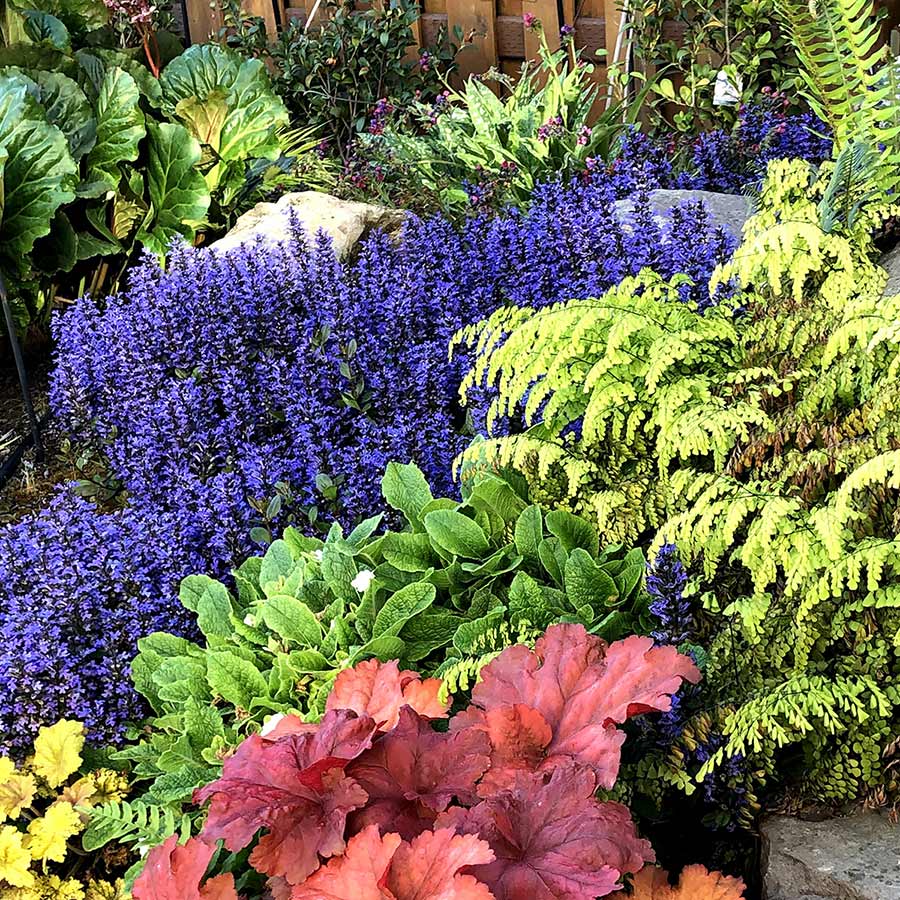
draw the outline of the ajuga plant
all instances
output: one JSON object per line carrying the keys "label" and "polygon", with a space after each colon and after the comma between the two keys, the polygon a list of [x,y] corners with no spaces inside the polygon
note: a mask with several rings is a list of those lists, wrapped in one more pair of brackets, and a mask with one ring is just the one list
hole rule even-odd
{"label": "ajuga plant", "polygon": [[[315,727],[292,715],[281,719],[263,734],[250,735],[225,762],[221,776],[194,794],[196,804],[210,803],[200,837],[179,848],[174,837],[152,851],[134,887],[135,900],[172,896],[237,897],[237,890],[261,889],[264,878],[274,895],[299,900],[367,897],[400,900],[502,900],[604,897],[655,857],[649,843],[639,837],[626,806],[594,799],[595,789],[615,785],[624,733],[617,727],[638,712],[667,709],[682,680],[697,681],[700,675],[689,658],[637,635],[608,645],[577,624],[552,626],[534,645],[511,646],[485,668],[467,709],[449,719],[438,681],[419,681],[409,672],[405,688],[396,663],[365,665],[343,672],[335,682],[321,722]],[[694,898],[713,897],[713,887],[728,888],[722,898],[741,898],[741,883],[706,873]],[[200,888],[218,840],[231,855],[251,850],[243,869],[216,865]],[[661,885],[655,875],[646,895]]]}
{"label": "ajuga plant", "polygon": [[[330,245],[298,239],[283,248],[238,250],[226,255],[179,248],[164,272],[154,260],[133,270],[129,289],[106,300],[86,296],[55,323],[58,351],[51,392],[56,424],[106,464],[109,478],[60,490],[46,510],[0,529],[0,746],[24,753],[39,726],[69,715],[85,722],[91,741],[118,742],[124,721],[140,716],[140,699],[130,690],[127,669],[139,636],[162,630],[190,637],[190,614],[176,602],[180,579],[200,571],[218,578],[255,550],[251,535],[265,542],[291,521],[307,533],[323,535],[336,515],[348,528],[383,509],[379,483],[389,460],[416,461],[437,496],[459,496],[450,469],[477,424],[461,411],[456,394],[466,363],[446,358],[453,332],[506,302],[539,306],[570,296],[595,294],[649,264],[667,275],[690,271],[696,288],[685,287],[686,296],[702,301],[710,272],[734,247],[733,237],[714,227],[702,205],[686,206],[660,224],[642,198],[630,223],[617,220],[607,184],[542,187],[528,212],[471,219],[459,230],[443,218],[411,221],[398,244],[378,236],[365,243],[356,259],[338,265]],[[103,507],[73,495],[102,490]]]}
{"label": "ajuga plant", "polygon": [[[480,669],[520,636],[533,639],[554,621],[578,622],[605,639],[648,631],[642,552],[614,546],[601,551],[594,526],[564,511],[545,511],[527,503],[502,479],[485,475],[467,489],[463,503],[433,496],[421,472],[412,465],[390,464],[383,480],[384,499],[407,521],[404,529],[375,535],[381,516],[364,521],[347,535],[335,523],[324,541],[289,528],[261,557],[251,557],[234,570],[234,591],[207,576],[190,576],[181,585],[181,602],[195,614],[205,642],[201,645],[163,632],[139,640],[140,652],[130,667],[136,688],[148,701],[157,716],[133,734],[145,740],[120,752],[116,759],[133,763],[135,778],[152,781],[144,800],[159,804],[179,803],[220,771],[222,759],[271,715],[294,712],[314,721],[325,711],[328,694],[338,673],[362,660],[393,660],[427,674],[446,674],[447,688],[469,687]],[[412,696],[417,678],[404,671],[399,676]]]}
{"label": "ajuga plant", "polygon": [[541,311],[503,310],[467,336],[478,336],[480,357],[469,383],[485,376],[501,390],[490,418],[520,410],[534,425],[521,435],[476,444],[468,455],[482,464],[512,464],[524,474],[540,502],[559,501],[597,521],[602,540],[631,540],[655,531],[657,543],[672,539],[696,573],[691,590],[702,598],[710,641],[709,680],[724,740],[699,772],[699,778],[739,754],[752,757],[768,773],[787,744],[800,752],[805,791],[823,797],[851,797],[881,782],[880,753],[897,729],[898,661],[898,479],[900,427],[894,386],[900,360],[900,298],[882,296],[886,275],[875,263],[871,232],[890,211],[862,204],[833,215],[835,165],[824,165],[818,175],[803,162],[775,162],[736,256],[716,273],[710,285],[741,285],[733,299],[701,313],[678,298],[679,283],[644,272],[597,299],[574,301]]}
{"label": "ajuga plant", "polygon": [[84,726],[77,722],[62,720],[52,726],[42,728],[34,742],[33,752],[27,763],[18,766],[6,756],[0,756],[0,895],[21,900],[83,900],[87,897],[114,900],[124,897],[114,873],[111,877],[103,859],[87,857],[77,841],[94,806],[124,798],[129,784],[121,774],[110,769],[98,768],[79,774],[83,766]]}

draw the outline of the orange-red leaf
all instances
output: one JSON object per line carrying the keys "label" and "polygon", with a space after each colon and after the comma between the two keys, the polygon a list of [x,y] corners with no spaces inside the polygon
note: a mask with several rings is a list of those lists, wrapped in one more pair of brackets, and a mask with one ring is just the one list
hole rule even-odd
{"label": "orange-red leaf", "polygon": [[201,888],[200,883],[212,857],[215,848],[195,838],[190,839],[184,846],[179,846],[177,836],[173,835],[162,844],[150,850],[142,873],[135,882],[132,893],[135,900],[238,900],[232,875],[228,874],[211,879]]}
{"label": "orange-red leaf", "polygon": [[639,838],[627,808],[616,803],[598,803],[594,798],[596,782],[592,771],[569,764],[557,766],[548,782],[540,775],[527,773],[517,776],[515,788],[486,799],[470,810],[453,808],[438,818],[438,826],[451,826],[462,832],[477,835],[487,840],[497,859],[492,863],[475,867],[471,873],[489,886],[497,900],[593,900],[619,889],[622,874],[635,872],[654,857],[649,843]]}
{"label": "orange-red leaf", "polygon": [[353,668],[345,670],[339,674],[327,701],[326,710],[351,709],[362,715],[372,716],[381,731],[389,731],[397,725],[400,709],[404,706],[409,706],[421,715],[433,718],[445,718],[451,700],[442,702],[439,698],[442,683],[440,679],[434,678],[423,681],[418,673],[406,670],[400,671],[396,660],[385,663],[372,659],[360,663]]}
{"label": "orange-red leaf", "polygon": [[273,742],[256,735],[247,738],[224,764],[222,777],[194,794],[196,803],[212,800],[202,837],[211,843],[223,839],[228,850],[237,851],[248,845],[260,829],[267,829],[249,858],[257,871],[272,876],[282,876],[295,885],[318,867],[319,859],[343,852],[347,813],[361,806],[368,798],[360,786],[343,772],[347,764],[370,746],[376,728],[373,720],[350,711],[328,712],[315,732],[294,733]]}
{"label": "orange-red leaf", "polygon": [[648,867],[640,871],[633,881],[633,900],[743,900],[745,888],[744,881],[716,872],[710,873],[702,864],[685,867],[677,886],[670,886],[667,873],[662,869],[655,867]]}
{"label": "orange-red leaf", "polygon": [[422,833],[410,843],[402,842],[398,834],[380,836],[376,826],[370,826],[349,840],[345,854],[333,859],[293,891],[292,900],[495,900],[488,888],[472,876],[458,874],[461,868],[489,863],[494,856],[485,842],[473,836],[457,835],[450,829]]}
{"label": "orange-red leaf", "polygon": [[472,693],[473,705],[489,714],[499,709],[514,709],[518,704],[538,712],[552,732],[552,738],[539,754],[540,722],[525,722],[518,716],[515,730],[508,735],[471,713],[468,722],[486,728],[491,735],[498,765],[516,768],[515,751],[520,745],[530,766],[540,754],[542,771],[551,771],[556,765],[569,759],[592,768],[602,786],[611,789],[617,777],[624,734],[615,727],[633,715],[651,710],[666,711],[683,680],[698,682],[700,674],[693,662],[672,647],[655,647],[651,638],[633,636],[610,645],[587,633],[582,625],[552,625],[532,650],[522,644],[507,649],[486,667]]}
{"label": "orange-red leaf", "polygon": [[353,830],[360,830],[372,824],[380,826],[382,832],[395,831],[408,841],[432,825],[438,814],[446,809],[453,798],[468,805],[476,800],[475,785],[489,765],[490,744],[487,736],[473,729],[455,733],[440,733],[433,730],[429,720],[420,716],[407,706],[400,711],[399,723],[394,730],[378,738],[372,747],[347,767],[347,774],[358,782],[368,795],[368,804],[350,817]]}

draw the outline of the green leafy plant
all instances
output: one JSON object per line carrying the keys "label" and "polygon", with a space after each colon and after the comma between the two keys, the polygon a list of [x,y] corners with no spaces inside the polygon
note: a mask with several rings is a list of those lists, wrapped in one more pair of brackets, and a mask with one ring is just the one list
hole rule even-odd
{"label": "green leafy plant", "polygon": [[798,105],[801,80],[796,49],[790,35],[777,25],[774,0],[751,0],[730,4],[725,0],[659,0],[653,3],[635,5],[630,25],[630,33],[635,59],[661,73],[653,93],[670,106],[661,117],[663,124],[669,119],[680,132],[692,133],[699,127],[717,127],[734,121],[738,106],[714,106],[713,99],[716,79],[720,69],[724,69],[731,83],[739,87],[742,101],[754,99],[763,87],[775,88],[794,99],[794,107]]}
{"label": "green leafy plant", "polygon": [[271,46],[260,19],[244,15],[236,2],[226,3],[227,30],[223,35],[230,45],[247,54],[268,59],[276,71],[275,86],[290,111],[292,123],[316,129],[321,141],[342,159],[350,154],[355,137],[367,129],[372,111],[381,99],[403,107],[418,97],[435,97],[442,89],[441,76],[453,70],[463,33],[456,28],[451,42],[441,33],[434,46],[419,51],[418,59],[410,59],[410,48],[416,46],[412,27],[421,13],[418,5],[410,0],[395,0],[358,10],[355,0],[328,0],[323,4],[315,28],[307,28],[307,23],[293,18]]}
{"label": "green leafy plant", "polygon": [[278,131],[287,121],[286,111],[270,87],[263,64],[217,46],[194,46],[169,64],[158,81],[125,53],[109,50],[73,51],[27,43],[0,50],[0,148],[4,149],[0,265],[16,283],[20,324],[45,312],[54,296],[67,285],[76,287],[90,275],[95,290],[111,266],[119,273],[142,247],[163,255],[174,237],[196,238],[197,233],[222,226],[241,197],[251,166],[261,160],[271,161],[280,155]]}
{"label": "green leafy plant", "polygon": [[[400,166],[447,207],[489,201],[499,204],[529,202],[535,186],[542,181],[583,173],[593,158],[609,159],[621,133],[636,120],[648,88],[644,87],[633,101],[609,103],[598,115],[598,103],[605,89],[593,79],[594,66],[576,54],[570,37],[559,50],[551,51],[541,30],[541,44],[538,62],[526,62],[516,82],[494,71],[481,78],[469,78],[461,89],[449,91],[438,110],[419,104],[418,111],[420,134],[412,134],[407,127],[388,127],[382,134],[367,140],[393,166]],[[487,85],[492,80],[498,83],[501,97]]]}
{"label": "green leafy plant", "polygon": [[334,679],[341,671],[365,659],[398,660],[425,673],[456,665],[455,687],[465,662],[512,644],[520,634],[536,635],[552,622],[581,622],[593,633],[610,639],[646,629],[642,553],[615,547],[600,551],[597,533],[589,523],[561,510],[546,513],[522,499],[506,482],[492,475],[479,477],[462,502],[433,498],[421,472],[413,465],[390,464],[382,481],[387,503],[406,518],[406,528],[375,536],[381,517],[366,520],[347,535],[335,524],[324,541],[289,529],[259,558],[250,558],[234,571],[235,591],[206,576],[191,576],[182,583],[181,602],[196,614],[205,646],[159,632],[142,639],[131,670],[134,682],[156,713],[147,739],[122,751],[117,758],[133,762],[135,778],[153,780],[144,799],[162,805],[187,799],[194,788],[214,778],[227,752],[273,714],[296,712],[314,721],[322,712]]}
{"label": "green leafy plant", "polygon": [[[881,26],[870,5],[860,0],[824,0],[815,4],[816,14],[811,16],[808,5],[794,0],[779,0],[777,8],[788,29],[800,60],[804,97],[818,117],[827,123],[833,135],[836,153],[850,152],[857,170],[846,173],[856,181],[868,181],[883,193],[893,192],[900,181],[900,106],[895,67],[888,64],[889,50],[881,41]],[[870,152],[862,154],[849,148],[861,142]]]}
{"label": "green leafy plant", "polygon": [[895,382],[900,360],[900,297],[882,297],[886,275],[876,264],[871,232],[892,210],[864,204],[850,217],[835,214],[824,229],[836,165],[815,172],[804,162],[773,162],[756,213],[747,223],[741,248],[713,277],[713,285],[741,285],[735,298],[701,314],[679,299],[678,285],[646,272],[597,299],[575,301],[545,310],[501,310],[476,330],[481,353],[473,378],[489,377],[501,390],[495,413],[521,409],[534,424],[526,433],[473,446],[473,460],[519,468],[542,503],[556,501],[594,518],[603,540],[634,540],[644,529],[655,531],[657,543],[672,540],[694,565],[693,593],[706,612],[710,657],[707,671],[725,741],[698,773],[700,779],[737,753],[757,759],[761,773],[785,775],[783,747],[799,750],[804,790],[821,798],[842,798],[891,785],[880,759],[896,732],[900,699],[900,492],[900,457]]}

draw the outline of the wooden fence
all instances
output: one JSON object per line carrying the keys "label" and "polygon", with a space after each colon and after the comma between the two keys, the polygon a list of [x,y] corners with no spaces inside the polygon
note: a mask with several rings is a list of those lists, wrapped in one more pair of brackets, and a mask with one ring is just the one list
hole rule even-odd
{"label": "wooden fence", "polygon": [[[622,16],[620,9],[621,0],[419,0],[424,3],[423,13],[414,27],[417,43],[422,47],[434,44],[442,28],[453,30],[457,25],[465,35],[474,34],[474,43],[459,56],[461,75],[484,72],[493,65],[510,74],[516,73],[524,60],[536,57],[539,44],[538,36],[523,26],[523,14],[530,13],[540,20],[551,46],[558,46],[560,28],[564,25],[574,26],[576,46],[585,50],[585,58],[595,60],[597,51],[606,50],[606,57],[598,62],[598,75],[601,79],[606,62],[620,62],[626,50],[619,38]],[[244,0],[242,7],[247,14],[263,17],[271,36],[280,25],[296,17],[305,22],[314,0]],[[185,0],[185,26],[193,43],[206,40],[222,27],[222,14],[215,0]],[[317,15],[324,15],[325,4],[323,0]]]}

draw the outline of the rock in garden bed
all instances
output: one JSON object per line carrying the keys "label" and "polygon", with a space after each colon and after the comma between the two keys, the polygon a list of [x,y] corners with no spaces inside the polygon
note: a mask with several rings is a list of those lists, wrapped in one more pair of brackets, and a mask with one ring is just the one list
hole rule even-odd
{"label": "rock in garden bed", "polygon": [[[726,227],[734,236],[739,236],[746,220],[750,214],[751,204],[750,199],[742,195],[698,190],[672,190],[660,189],[649,192],[652,209],[659,219],[665,219],[668,212],[676,206],[701,201],[706,205],[710,219],[714,225]],[[631,199],[619,200],[615,205],[620,216],[630,216],[634,209],[634,201]]]}
{"label": "rock in garden bed", "polygon": [[847,817],[815,822],[784,816],[775,816],[766,820],[762,828],[765,854],[764,876],[767,900],[898,900],[900,896],[900,827],[891,824],[886,812],[866,811]]}
{"label": "rock in garden bed", "polygon": [[260,236],[266,244],[286,240],[289,236],[289,213],[294,212],[312,238],[321,230],[328,234],[339,256],[346,257],[359,242],[375,229],[393,235],[399,231],[406,217],[404,211],[371,204],[343,200],[327,194],[313,191],[286,193],[275,203],[260,203],[239,218],[234,227],[222,238],[211,245],[218,250],[227,250],[244,243],[252,243]]}

